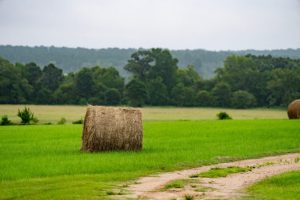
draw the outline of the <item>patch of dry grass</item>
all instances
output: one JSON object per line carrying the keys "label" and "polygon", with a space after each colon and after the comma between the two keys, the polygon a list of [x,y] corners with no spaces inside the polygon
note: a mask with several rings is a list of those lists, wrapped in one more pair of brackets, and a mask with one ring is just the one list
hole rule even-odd
{"label": "patch of dry grass", "polygon": [[[186,108],[164,107],[148,107],[144,108],[141,108],[143,116],[143,120],[147,121],[182,120],[212,120],[217,119],[216,114],[223,111],[229,114],[234,119],[287,119],[287,115],[285,110],[275,109],[243,109],[245,110],[237,109],[209,108]],[[40,123],[45,123],[49,122],[56,123],[62,118],[66,118],[66,123],[70,123],[73,121],[83,118],[86,110],[86,106],[62,105],[26,105],[28,107],[34,112],[36,117],[40,120]],[[14,122],[18,122],[19,118],[17,117],[17,113],[18,109],[22,109],[25,105],[0,105],[0,115],[6,115]]]}

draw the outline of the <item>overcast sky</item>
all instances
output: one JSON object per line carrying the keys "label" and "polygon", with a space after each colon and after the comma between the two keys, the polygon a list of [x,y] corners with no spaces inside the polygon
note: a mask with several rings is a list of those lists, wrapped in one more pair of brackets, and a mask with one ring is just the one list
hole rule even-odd
{"label": "overcast sky", "polygon": [[36,46],[34,45],[98,48],[115,47],[126,48],[130,47],[140,48],[160,47],[174,49],[200,49],[217,50],[258,49],[300,48],[300,0],[0,0],[0,44],[23,45]]}

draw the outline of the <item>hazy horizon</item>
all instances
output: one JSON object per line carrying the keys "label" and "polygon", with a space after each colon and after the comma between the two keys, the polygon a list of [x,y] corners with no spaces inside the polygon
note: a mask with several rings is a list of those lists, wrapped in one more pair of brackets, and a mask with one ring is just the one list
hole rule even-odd
{"label": "hazy horizon", "polygon": [[175,50],[191,50],[200,49],[212,51],[259,50],[294,49],[300,48],[300,0],[255,0],[251,1],[229,0],[212,0],[208,1],[186,0],[129,0],[125,1],[119,0],[106,1],[102,0],[66,0],[62,1],[56,0],[49,1],[43,0],[0,0],[0,26],[1,32],[0,45],[27,46],[36,46],[99,49],[106,48],[119,48],[123,49],[130,48],[143,48],[147,49],[157,47]]}
{"label": "hazy horizon", "polygon": [[228,51],[252,51],[250,50],[259,51],[263,51],[290,50],[300,50],[300,46],[299,48],[286,48],[268,49],[233,49],[235,50],[229,49],[225,49],[213,50],[201,48],[190,48],[174,49],[162,47],[151,47],[147,48],[141,47],[134,48],[136,47],[111,47],[95,48],[83,47],[79,46],[75,47],[63,46],[56,46],[52,45],[48,46],[42,45],[18,45],[4,44],[0,44],[0,46],[4,46],[23,47],[31,47],[29,48],[39,47],[52,48],[50,47],[59,48],[70,48],[74,49],[78,48],[94,50],[105,49],[115,49],[113,48],[122,49],[144,49],[159,48],[177,51],[184,50],[192,50],[190,51],[196,50],[213,51],[217,52]]}

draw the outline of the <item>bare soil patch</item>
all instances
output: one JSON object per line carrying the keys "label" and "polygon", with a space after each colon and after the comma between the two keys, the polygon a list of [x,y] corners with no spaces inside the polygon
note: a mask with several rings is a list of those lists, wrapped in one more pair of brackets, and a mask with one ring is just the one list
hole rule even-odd
{"label": "bare soil patch", "polygon": [[[247,195],[244,190],[253,183],[274,175],[294,170],[300,170],[300,153],[293,153],[284,155],[267,157],[256,159],[243,160],[234,162],[223,163],[185,170],[171,172],[158,174],[151,176],[140,178],[126,188],[123,189],[129,190],[127,194],[115,196],[114,197],[118,199],[168,200],[175,199],[179,200],[184,198],[186,194],[194,197],[194,199],[237,199]],[[206,178],[199,176],[194,176],[196,175],[214,168],[226,168],[229,167],[250,167],[251,171],[233,173],[223,177]],[[174,188],[165,186],[168,185],[172,186],[172,182],[182,180],[180,185]]]}

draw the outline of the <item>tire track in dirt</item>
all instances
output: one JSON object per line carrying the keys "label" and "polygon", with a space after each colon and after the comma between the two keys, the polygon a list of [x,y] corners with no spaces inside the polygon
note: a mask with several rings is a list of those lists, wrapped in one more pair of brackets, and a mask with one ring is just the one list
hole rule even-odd
{"label": "tire track in dirt", "polygon": [[[217,164],[190,169],[171,172],[158,174],[152,176],[142,177],[140,178],[133,184],[128,185],[128,187],[124,189],[128,190],[128,194],[123,195],[113,196],[117,199],[165,200],[178,199],[176,200],[184,199],[184,195],[190,195],[194,197],[194,199],[237,199],[245,195],[244,189],[256,182],[271,176],[294,170],[300,170],[300,153],[292,153],[290,154],[253,159]],[[251,171],[240,173],[235,173],[225,177],[213,178],[190,178],[191,175],[198,174],[209,170],[213,168],[221,168],[232,167],[230,166],[245,167],[251,167]],[[170,189],[166,190],[164,189],[165,185],[173,181],[184,179],[187,183],[181,188]]]}

